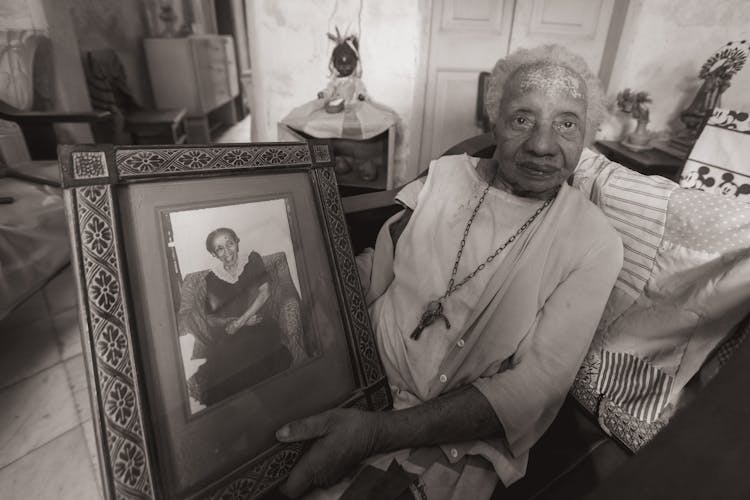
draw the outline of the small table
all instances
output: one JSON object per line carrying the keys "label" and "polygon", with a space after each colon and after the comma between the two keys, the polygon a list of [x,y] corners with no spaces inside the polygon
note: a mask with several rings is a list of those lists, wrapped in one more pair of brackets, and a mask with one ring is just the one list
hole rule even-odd
{"label": "small table", "polygon": [[126,118],[127,128],[133,137],[134,144],[144,145],[155,144],[183,144],[186,140],[187,135],[186,120],[186,109],[177,109],[153,110],[138,111],[128,114]]}
{"label": "small table", "polygon": [[295,108],[278,122],[278,140],[295,140],[326,139],[331,140],[334,156],[376,160],[377,177],[372,180],[362,179],[356,168],[345,174],[336,174],[339,187],[348,187],[348,195],[395,188],[394,163],[395,141],[397,116],[392,111],[368,99],[346,103],[344,109],[338,112],[332,113],[326,111],[324,99],[315,99]]}
{"label": "small table", "polygon": [[676,182],[679,182],[679,174],[685,162],[685,159],[681,159],[670,155],[658,149],[650,149],[638,152],[630,150],[617,141],[597,141],[595,145],[607,158],[642,174],[647,175],[660,175]]}

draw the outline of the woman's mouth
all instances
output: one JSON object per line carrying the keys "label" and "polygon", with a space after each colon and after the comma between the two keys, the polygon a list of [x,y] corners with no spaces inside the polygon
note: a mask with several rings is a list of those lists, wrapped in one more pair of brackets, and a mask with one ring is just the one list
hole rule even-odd
{"label": "woman's mouth", "polygon": [[542,164],[538,164],[531,162],[519,162],[518,165],[526,175],[535,178],[543,178],[554,174],[557,170],[557,168],[553,166]]}

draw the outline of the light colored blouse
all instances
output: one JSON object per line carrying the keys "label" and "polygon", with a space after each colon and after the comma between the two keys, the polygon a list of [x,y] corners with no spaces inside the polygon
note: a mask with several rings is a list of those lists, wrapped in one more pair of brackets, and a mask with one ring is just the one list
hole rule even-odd
{"label": "light colored blouse", "polygon": [[[409,338],[419,321],[427,302],[440,297],[446,292],[459,246],[468,222],[487,184],[475,171],[479,158],[464,157],[466,161],[459,161],[455,168],[441,168],[412,199],[415,210],[413,221],[402,234],[394,261],[394,279],[386,291],[374,304],[371,310],[374,330],[389,333],[381,337],[382,348],[390,355],[402,349],[409,361],[404,367],[410,372],[401,374],[416,391],[415,395],[423,401],[434,397],[441,387],[431,383],[439,377],[438,370],[443,359],[466,331],[469,318],[491,278],[516,242],[512,243],[458,290],[442,301],[445,316],[449,319],[450,329],[440,318],[424,330],[417,341]],[[542,200],[518,197],[497,189],[491,189],[480,206],[471,225],[455,278],[457,284],[480,265],[513,235],[524,222],[543,204]]]}
{"label": "light colored blouse", "polygon": [[[419,341],[409,338],[427,303],[445,292],[463,230],[485,184],[476,173],[477,160],[461,154],[433,161],[426,182],[417,181],[403,190],[398,199],[415,211],[398,241],[395,257],[387,223],[380,232],[374,254],[367,296],[380,353],[393,392],[395,408],[410,407],[466,384],[473,384],[489,401],[506,431],[504,437],[441,446],[449,462],[455,464],[470,454],[487,459],[506,486],[524,476],[529,450],[554,419],[584,357],[622,263],[622,244],[603,214],[577,191],[564,184],[554,202],[500,256],[445,302],[445,313],[452,325],[448,330],[440,319],[423,331]],[[536,210],[541,201],[519,198],[491,188],[472,225],[457,275],[457,282],[491,254]]]}

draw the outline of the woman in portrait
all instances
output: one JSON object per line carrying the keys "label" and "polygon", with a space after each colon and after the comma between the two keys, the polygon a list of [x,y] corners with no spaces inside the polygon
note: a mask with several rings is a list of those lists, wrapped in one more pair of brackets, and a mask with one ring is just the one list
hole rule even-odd
{"label": "woman in portrait", "polygon": [[233,229],[223,227],[211,231],[206,239],[206,249],[216,259],[215,264],[205,277],[206,293],[205,305],[208,328],[205,355],[206,361],[198,370],[196,377],[202,386],[201,403],[207,406],[217,402],[288,368],[293,360],[289,351],[282,343],[282,332],[272,314],[265,312],[270,293],[269,278],[261,256],[256,252],[240,253],[239,238]]}

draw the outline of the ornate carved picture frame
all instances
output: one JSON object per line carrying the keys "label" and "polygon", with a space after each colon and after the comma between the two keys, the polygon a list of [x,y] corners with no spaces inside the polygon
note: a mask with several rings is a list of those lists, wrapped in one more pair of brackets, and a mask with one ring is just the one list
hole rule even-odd
{"label": "ornate carved picture frame", "polygon": [[80,322],[105,494],[106,498],[260,498],[283,480],[303,451],[303,443],[281,444],[274,440],[274,431],[286,422],[337,406],[381,410],[391,407],[390,394],[373,336],[338,193],[330,147],[326,142],[195,146],[64,146],[58,151],[78,285]]}

